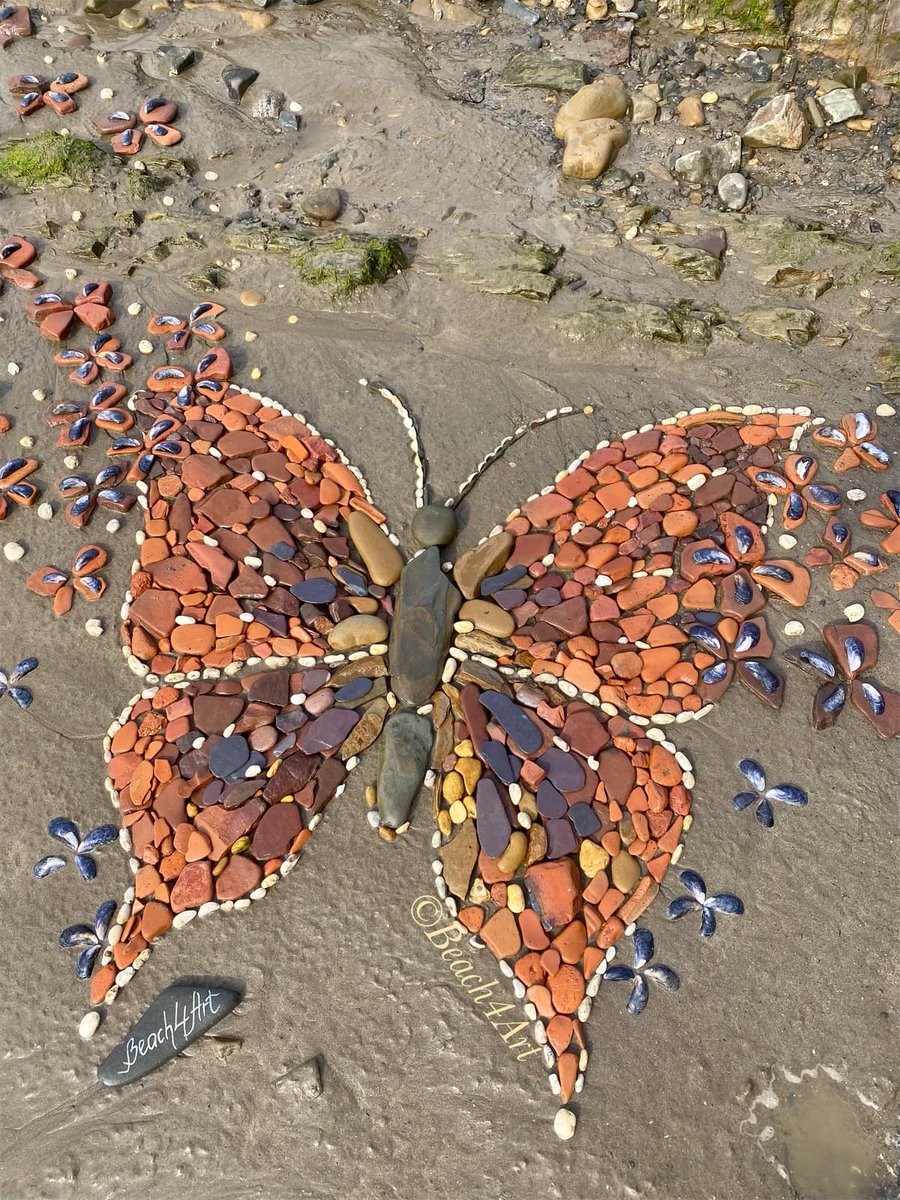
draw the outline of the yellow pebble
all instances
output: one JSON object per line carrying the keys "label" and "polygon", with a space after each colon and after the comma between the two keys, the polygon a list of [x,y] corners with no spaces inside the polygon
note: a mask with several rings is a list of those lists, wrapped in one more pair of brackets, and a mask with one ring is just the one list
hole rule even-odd
{"label": "yellow pebble", "polygon": [[462,776],[457,771],[451,770],[445,775],[442,782],[442,793],[443,797],[449,804],[462,799],[466,791]]}
{"label": "yellow pebble", "polygon": [[229,861],[230,861],[228,857],[223,857],[215,864],[212,870],[212,875],[217,878],[225,869]]}
{"label": "yellow pebble", "polygon": [[398,833],[394,830],[382,825],[378,829],[379,836],[381,836],[383,840],[390,842],[395,841]]}
{"label": "yellow pebble", "polygon": [[475,818],[477,814],[475,799],[471,796],[466,796],[464,802],[466,808],[469,816]]}
{"label": "yellow pebble", "polygon": [[192,818],[196,816],[199,811],[199,807],[195,804],[189,801],[186,805],[186,812],[187,816]]}
{"label": "yellow pebble", "polygon": [[370,784],[366,786],[364,795],[367,807],[372,808],[376,807],[377,803],[377,793],[374,785]]}
{"label": "yellow pebble", "polygon": [[481,878],[477,877],[470,888],[469,899],[472,903],[478,904],[487,902],[490,898],[490,893]]}
{"label": "yellow pebble", "polygon": [[707,91],[701,97],[701,103],[709,105],[717,103],[719,98],[717,93],[713,91]]}
{"label": "yellow pebble", "polygon": [[464,781],[466,793],[474,794],[478,782],[482,774],[482,764],[478,759],[472,758],[463,758],[457,765],[457,771]]}
{"label": "yellow pebble", "polygon": [[504,873],[513,873],[521,864],[524,860],[528,849],[528,840],[524,832],[516,830],[512,833],[508,845],[497,861],[498,869]]}
{"label": "yellow pebble", "polygon": [[466,804],[463,799],[458,799],[451,804],[449,811],[449,818],[452,823],[458,825],[462,824],[467,818],[469,814]]}
{"label": "yellow pebble", "polygon": [[533,819],[538,816],[536,800],[533,794],[523,791],[518,807],[519,811],[525,813]]}
{"label": "yellow pebble", "polygon": [[452,813],[442,809],[438,814],[437,819],[438,828],[441,834],[445,837],[449,836],[452,829]]}
{"label": "yellow pebble", "polygon": [[525,908],[525,898],[524,893],[520,885],[514,883],[507,886],[507,906],[512,912],[517,914],[523,912]]}
{"label": "yellow pebble", "polygon": [[471,741],[467,739],[454,746],[454,751],[458,757],[467,758],[472,758],[474,755],[474,749]]}
{"label": "yellow pebble", "polygon": [[246,835],[237,839],[231,847],[231,854],[240,854],[249,848],[250,844],[250,838]]}
{"label": "yellow pebble", "polygon": [[579,853],[579,864],[584,874],[591,878],[595,876],[609,864],[609,855],[604,848],[588,840],[584,840],[581,845]]}
{"label": "yellow pebble", "polygon": [[684,818],[683,825],[683,831],[685,832],[689,831],[693,823],[693,816],[689,814]]}

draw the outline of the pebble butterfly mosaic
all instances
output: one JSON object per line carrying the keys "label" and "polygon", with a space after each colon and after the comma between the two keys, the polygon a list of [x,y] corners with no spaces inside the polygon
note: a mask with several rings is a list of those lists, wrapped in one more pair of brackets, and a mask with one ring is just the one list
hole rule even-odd
{"label": "pebble butterfly mosaic", "polygon": [[[571,1138],[590,1056],[591,1012],[601,991],[637,1017],[655,994],[680,988],[677,971],[657,959],[652,923],[686,918],[708,939],[744,913],[742,900],[721,887],[722,862],[703,875],[680,864],[692,827],[694,770],[678,744],[678,726],[706,715],[736,682],[772,710],[782,705],[787,676],[807,689],[814,728],[855,719],[873,742],[900,734],[900,696],[878,682],[879,634],[858,605],[824,627],[822,645],[797,640],[814,571],[826,572],[835,591],[871,585],[900,551],[900,491],[888,485],[857,519],[840,481],[849,470],[879,482],[893,463],[872,416],[857,410],[832,429],[806,409],[720,405],[683,412],[612,438],[584,453],[466,553],[454,554],[458,504],[507,447],[537,427],[582,411],[562,408],[522,426],[486,457],[451,501],[431,503],[414,419],[385,384],[365,385],[395,408],[410,439],[416,475],[416,506],[407,558],[361,475],[304,416],[233,381],[221,305],[204,302],[188,315],[154,313],[146,329],[170,359],[133,390],[122,381],[135,362],[116,337],[113,289],[107,281],[88,283],[71,299],[41,289],[35,245],[11,233],[0,244],[3,281],[32,293],[26,311],[85,400],[54,398],[45,411],[62,456],[104,438],[109,463],[97,475],[62,474],[56,486],[68,524],[81,531],[105,510],[113,528],[136,505],[142,524],[119,627],[127,665],[142,681],[103,739],[108,789],[118,822],[84,831],[68,816],[47,825],[55,849],[33,867],[36,881],[70,869],[93,881],[106,846],[119,845],[131,858],[133,885],[60,936],[95,1007],[82,1024],[86,1037],[158,945],[201,916],[246,909],[293,871],[328,807],[362,765],[370,824],[389,843],[414,822],[432,822],[432,877],[448,922],[499,964],[547,1063],[559,1137]],[[100,1068],[106,1084],[146,1074],[158,1043],[180,1048],[237,998],[170,988],[169,1005],[146,1015],[122,1050],[125,1066]],[[28,571],[23,585],[61,616],[105,593],[108,550],[92,539],[65,560]],[[797,784],[770,780],[760,762],[736,763],[733,807],[768,829],[809,800]],[[16,456],[0,466],[0,518],[41,502],[36,459]],[[36,658],[0,674],[1,695],[27,713]],[[868,592],[892,637],[900,628],[895,583]],[[159,98],[142,109],[149,135],[178,115]],[[801,559],[793,532],[807,521],[820,523],[819,544]],[[107,131],[121,140],[137,127],[122,114]],[[53,102],[38,80],[27,103]],[[776,621],[794,647],[776,652]]]}

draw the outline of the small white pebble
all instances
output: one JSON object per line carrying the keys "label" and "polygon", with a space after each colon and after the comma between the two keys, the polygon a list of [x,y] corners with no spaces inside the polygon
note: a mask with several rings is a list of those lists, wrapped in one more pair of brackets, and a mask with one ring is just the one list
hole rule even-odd
{"label": "small white pebble", "polygon": [[71,220],[76,223],[80,221],[83,217],[83,213],[79,210],[73,210],[71,214]]}
{"label": "small white pebble", "polygon": [[251,379],[256,380],[260,379],[262,375],[261,369],[257,367],[252,369],[250,373]]}
{"label": "small white pebble", "polygon": [[863,605],[859,603],[854,603],[843,609],[844,615],[849,622],[855,623],[861,620],[865,614],[865,610]]}
{"label": "small white pebble", "polygon": [[77,469],[80,459],[75,455],[68,455],[64,457],[63,462],[67,469],[72,470]]}
{"label": "small white pebble", "polygon": [[575,1114],[568,1109],[564,1108],[560,1108],[557,1112],[554,1118],[553,1125],[554,1131],[560,1140],[569,1140],[574,1136],[576,1127],[577,1120]]}
{"label": "small white pebble", "polygon": [[38,506],[37,511],[38,517],[43,520],[51,520],[54,514],[53,506],[48,502],[44,502]]}
{"label": "small white pebble", "polygon": [[793,535],[785,533],[779,536],[778,542],[781,547],[785,549],[793,549],[797,544],[797,540]]}
{"label": "small white pebble", "polygon": [[174,197],[167,195],[162,198],[163,205],[167,207],[171,207],[175,204]]}
{"label": "small white pebble", "polygon": [[17,375],[20,371],[20,365],[14,362],[9,362],[7,368],[8,374],[13,376]]}
{"label": "small white pebble", "polygon": [[71,281],[77,277],[78,273],[76,269],[72,268],[68,268],[65,272],[66,278]]}
{"label": "small white pebble", "polygon": [[51,55],[45,55],[43,58],[43,62],[48,65],[52,65],[56,59]]}
{"label": "small white pebble", "polygon": [[247,330],[244,335],[245,342],[252,342],[257,340],[258,335],[256,332]]}
{"label": "small white pebble", "polygon": [[82,1018],[78,1026],[78,1034],[81,1039],[85,1041],[91,1040],[99,1027],[101,1020],[101,1012],[93,1010],[86,1013]]}
{"label": "small white pebble", "polygon": [[291,314],[287,319],[288,323],[293,325],[299,322],[299,318],[296,314]]}
{"label": "small white pebble", "polygon": [[220,206],[214,203],[210,203],[208,207],[211,212],[216,213],[220,212]]}
{"label": "small white pebble", "polygon": [[138,315],[143,311],[141,303],[134,302],[127,307],[127,313],[132,316]]}
{"label": "small white pebble", "polygon": [[30,435],[24,435],[19,441],[20,446],[26,449],[32,449],[35,445],[35,438]]}
{"label": "small white pebble", "polygon": [[152,353],[154,348],[152,343],[148,339],[143,339],[138,344],[139,351],[143,354],[148,354]]}
{"label": "small white pebble", "polygon": [[104,51],[99,53],[96,57],[97,62],[102,65],[106,63],[108,59],[108,54]]}
{"label": "small white pebble", "polygon": [[896,409],[891,405],[887,403],[884,403],[877,406],[875,410],[876,415],[880,417],[888,417],[896,415]]}
{"label": "small white pebble", "polygon": [[106,87],[100,90],[100,98],[104,100],[109,100],[113,98],[115,94],[113,88]]}
{"label": "small white pebble", "polygon": [[299,103],[295,101],[291,101],[289,105],[289,111],[293,113],[298,113],[302,112],[302,107]]}
{"label": "small white pebble", "polygon": [[3,552],[6,559],[10,562],[15,562],[20,560],[25,554],[25,550],[23,546],[16,542],[6,542],[3,547]]}
{"label": "small white pebble", "polygon": [[786,623],[783,631],[786,636],[793,637],[802,636],[805,631],[805,626],[799,621],[793,620]]}
{"label": "small white pebble", "polygon": [[113,518],[106,525],[107,532],[111,533],[115,533],[119,531],[121,527],[119,519]]}
{"label": "small white pebble", "polygon": [[866,499],[867,492],[860,488],[851,488],[846,492],[847,499],[854,502],[860,502]]}
{"label": "small white pebble", "polygon": [[34,389],[32,392],[32,396],[34,400],[40,403],[46,401],[46,393],[41,389]]}
{"label": "small white pebble", "polygon": [[92,637],[100,637],[104,631],[102,623],[98,618],[92,618],[86,621],[85,626],[86,633]]}
{"label": "small white pebble", "polygon": [[211,170],[204,173],[204,177],[206,181],[212,182],[217,181],[219,177],[217,172]]}

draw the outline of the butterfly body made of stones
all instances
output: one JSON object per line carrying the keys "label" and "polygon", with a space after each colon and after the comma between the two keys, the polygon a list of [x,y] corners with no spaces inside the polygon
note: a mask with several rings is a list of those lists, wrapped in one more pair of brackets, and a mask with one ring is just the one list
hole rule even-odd
{"label": "butterfly body made of stones", "polygon": [[[165,933],[215,911],[246,908],[294,868],[306,842],[365,750],[378,743],[376,824],[389,840],[406,825],[423,783],[432,790],[436,882],[448,914],[494,954],[525,1005],[563,1105],[581,1088],[587,1055],[583,1026],[616,943],[652,903],[691,823],[691,764],[668,738],[668,727],[702,714],[736,676],[769,705],[781,704],[777,676],[751,649],[771,645],[761,612],[770,591],[791,605],[804,602],[810,579],[796,562],[757,576],[773,509],[751,474],[795,449],[809,412],[696,411],[634,432],[587,453],[475,547],[446,563],[457,526],[452,506],[421,505],[411,528],[420,549],[406,562],[362,480],[338,451],[304,420],[258,395],[226,385],[217,399],[192,398],[178,410],[179,447],[142,486],[145,523],[121,625],[126,657],[148,685],[114,721],[106,745],[108,782],[132,857],[134,892],[121,906],[91,985],[93,1002],[113,999]],[[166,412],[166,395],[142,393],[135,408],[146,423]]]}

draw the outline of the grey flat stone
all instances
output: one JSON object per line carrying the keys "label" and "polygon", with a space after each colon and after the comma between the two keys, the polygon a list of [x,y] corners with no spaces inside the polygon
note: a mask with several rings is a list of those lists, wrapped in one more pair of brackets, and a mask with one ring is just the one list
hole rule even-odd
{"label": "grey flat stone", "polygon": [[426,547],[448,545],[456,538],[458,523],[455,511],[440,504],[429,504],[417,510],[411,522],[410,533],[419,546]]}
{"label": "grey flat stone", "polygon": [[429,765],[433,738],[433,726],[428,718],[412,712],[400,712],[392,715],[386,723],[379,742],[379,758],[377,778],[378,807],[383,826],[393,829],[400,828],[407,820]]}
{"label": "grey flat stone", "polygon": [[430,547],[404,566],[399,583],[395,615],[391,633],[389,659],[394,691],[401,703],[417,707],[427,703],[438,685],[451,638],[453,621],[461,603],[461,597],[441,569],[438,547]]}
{"label": "grey flat stone", "polygon": [[108,1087],[119,1087],[142,1078],[179,1053],[229,1013],[240,1000],[240,994],[227,988],[196,985],[174,985],[161,992],[119,1045],[115,1047],[98,1068],[98,1080]]}

